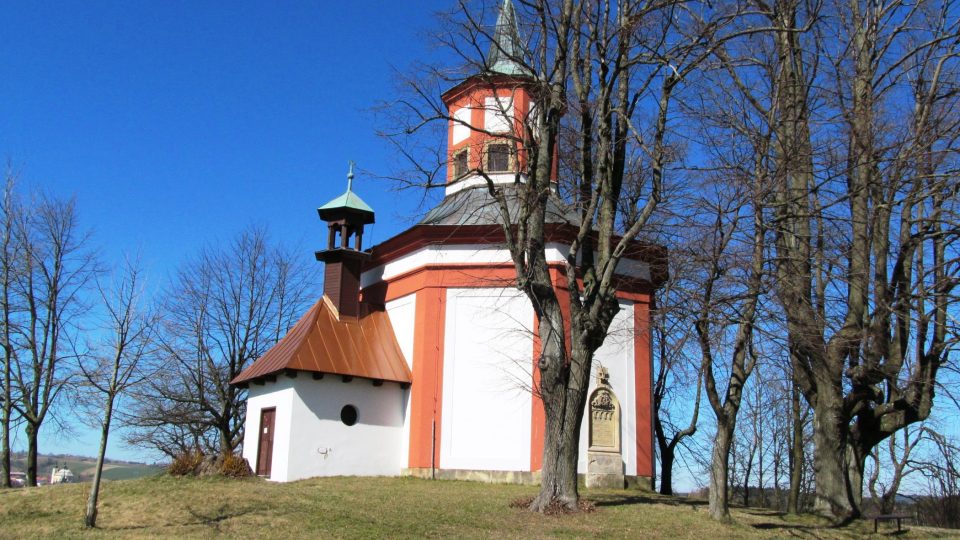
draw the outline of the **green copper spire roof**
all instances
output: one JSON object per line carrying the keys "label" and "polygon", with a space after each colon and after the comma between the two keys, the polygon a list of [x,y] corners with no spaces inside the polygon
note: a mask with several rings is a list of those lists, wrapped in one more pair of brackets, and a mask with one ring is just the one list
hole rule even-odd
{"label": "green copper spire roof", "polygon": [[489,72],[516,76],[520,75],[527,76],[533,75],[529,69],[517,60],[524,58],[525,48],[520,39],[516,21],[515,9],[512,0],[504,0],[499,13],[491,45],[487,58],[487,64]]}
{"label": "green copper spire roof", "polygon": [[322,206],[317,210],[324,214],[330,210],[344,209],[373,214],[374,212],[363,200],[352,191],[352,183],[354,176],[353,170],[354,164],[351,160],[349,171],[347,176],[348,180],[347,190],[343,194]]}

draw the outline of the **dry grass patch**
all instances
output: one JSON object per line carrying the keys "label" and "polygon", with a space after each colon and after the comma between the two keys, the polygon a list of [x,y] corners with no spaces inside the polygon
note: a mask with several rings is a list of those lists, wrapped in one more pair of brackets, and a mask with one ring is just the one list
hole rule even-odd
{"label": "dry grass patch", "polygon": [[[82,529],[83,511],[87,488],[85,484],[54,486],[36,489],[0,491],[0,538],[44,537],[49,538],[109,537],[138,538],[207,538],[220,536],[234,538],[425,538],[685,538],[708,540],[727,538],[860,538],[872,532],[872,522],[861,522],[837,530],[811,517],[792,517],[761,510],[735,508],[733,525],[722,525],[709,519],[705,503],[632,491],[584,491],[585,497],[596,511],[564,515],[538,515],[510,505],[534,497],[537,487],[399,478],[333,478],[278,484],[256,479],[165,477],[109,482],[104,485],[98,530]],[[904,538],[947,537],[950,532],[924,530],[911,526]]]}

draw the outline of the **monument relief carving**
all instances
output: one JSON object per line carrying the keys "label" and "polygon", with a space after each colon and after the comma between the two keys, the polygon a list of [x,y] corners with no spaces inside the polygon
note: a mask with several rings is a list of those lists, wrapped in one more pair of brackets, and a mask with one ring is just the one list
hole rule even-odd
{"label": "monument relief carving", "polygon": [[619,430],[619,411],[614,403],[614,399],[610,391],[600,387],[595,393],[591,405],[590,449],[617,451],[619,450],[617,442]]}
{"label": "monument relief carving", "polygon": [[587,487],[624,488],[624,475],[620,441],[621,425],[620,405],[609,383],[609,373],[604,367],[598,369],[597,387],[590,396],[589,403]]}

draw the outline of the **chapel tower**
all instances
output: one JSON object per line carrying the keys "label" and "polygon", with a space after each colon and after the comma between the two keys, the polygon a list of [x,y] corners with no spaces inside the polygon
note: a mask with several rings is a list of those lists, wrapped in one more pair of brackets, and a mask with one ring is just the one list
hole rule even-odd
{"label": "chapel tower", "polygon": [[[448,162],[446,195],[487,183],[487,178],[497,184],[508,184],[525,180],[528,155],[523,143],[529,130],[535,130],[535,76],[525,62],[526,50],[519,36],[514,7],[511,0],[504,0],[499,13],[484,69],[444,93],[441,97],[448,110]],[[551,180],[556,181],[556,164],[551,173]]]}

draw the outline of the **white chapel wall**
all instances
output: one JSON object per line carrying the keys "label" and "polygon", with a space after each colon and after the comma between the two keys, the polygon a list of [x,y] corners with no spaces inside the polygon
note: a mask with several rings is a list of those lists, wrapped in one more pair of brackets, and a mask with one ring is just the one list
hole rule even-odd
{"label": "white chapel wall", "polygon": [[[387,302],[385,306],[397,340],[408,366],[412,373],[413,367],[413,357],[416,311],[416,294],[412,293],[403,297]],[[406,467],[409,461],[410,423],[410,405],[411,393],[409,388],[404,391],[402,399],[405,413],[403,421],[400,452],[400,462],[402,467]]]}
{"label": "white chapel wall", "polygon": [[443,398],[440,467],[446,469],[501,470],[529,470],[532,398],[529,388],[532,364],[532,333],[533,312],[528,300],[518,290],[502,288],[448,289],[444,341]]}
{"label": "white chapel wall", "polygon": [[289,444],[292,419],[294,392],[292,381],[286,378],[279,378],[275,383],[268,382],[263,385],[251,384],[248,392],[243,451],[243,456],[248,462],[253,470],[256,471],[259,442],[261,411],[272,407],[276,409],[275,418],[273,456],[270,479],[276,481],[288,481],[288,466]]}
{"label": "white chapel wall", "polygon": [[[416,269],[433,264],[472,264],[477,265],[512,264],[512,260],[508,249],[501,245],[494,244],[481,246],[471,244],[467,245],[432,245],[423,247],[387,263],[366,271],[361,276],[361,287],[368,287],[377,283],[397,277]],[[545,250],[548,262],[561,262],[565,260],[568,247],[558,243],[548,243]]]}
{"label": "white chapel wall", "polygon": [[400,298],[387,302],[385,306],[399,346],[407,363],[408,368],[412,369],[416,306],[416,294],[410,294]]}
{"label": "white chapel wall", "polygon": [[453,114],[452,143],[456,144],[468,138],[473,130],[471,124],[472,109],[468,107],[463,107],[456,110]]}
{"label": "white chapel wall", "polygon": [[[476,265],[505,264],[513,264],[508,248],[495,244],[480,246],[472,244],[466,245],[449,245],[431,245],[423,247],[387,263],[363,272],[360,279],[362,287],[368,287],[385,280],[389,280],[425,266],[435,264],[472,264]],[[646,280],[650,280],[650,267],[648,263],[622,257],[617,266],[617,274]],[[564,263],[569,252],[569,245],[550,241],[545,248],[546,261]],[[512,173],[507,180],[512,183],[514,179]]]}
{"label": "white chapel wall", "polygon": [[494,133],[513,132],[514,105],[512,96],[493,96],[485,98],[484,111],[484,129],[489,132]]}
{"label": "white chapel wall", "polygon": [[[590,393],[596,388],[596,374],[600,366],[605,367],[609,373],[611,386],[621,406],[621,445],[626,475],[636,475],[636,405],[635,382],[635,357],[634,304],[628,301],[620,300],[620,309],[611,324],[608,335],[603,344],[595,353],[590,383]],[[587,458],[589,423],[589,417],[585,414],[580,434],[578,472],[585,474],[587,470]]]}
{"label": "white chapel wall", "polygon": [[[370,380],[355,377],[351,382],[343,382],[341,377],[327,374],[322,380],[314,380],[309,373],[301,373],[292,381],[296,392],[292,401],[292,425],[289,434],[288,472],[286,480],[292,480],[321,476],[355,475],[362,476],[379,475],[398,476],[401,468],[401,441],[405,411],[405,392],[397,383],[384,382],[382,386],[374,386]],[[358,409],[358,422],[351,427],[341,422],[341,409],[349,403]]]}

